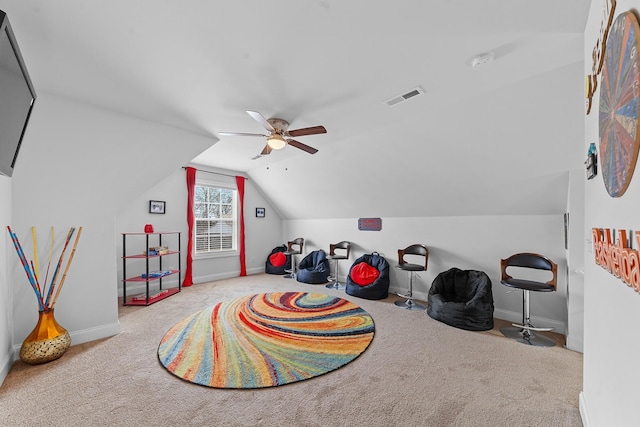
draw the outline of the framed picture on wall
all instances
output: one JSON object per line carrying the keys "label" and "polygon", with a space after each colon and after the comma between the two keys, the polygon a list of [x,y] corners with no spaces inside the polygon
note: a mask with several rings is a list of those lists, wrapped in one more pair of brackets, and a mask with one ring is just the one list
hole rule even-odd
{"label": "framed picture on wall", "polygon": [[265,216],[265,208],[261,207],[257,207],[256,210],[256,217],[260,218],[264,218]]}
{"label": "framed picture on wall", "polygon": [[167,202],[163,201],[150,200],[149,203],[149,213],[156,214],[165,214],[166,208],[166,203]]}

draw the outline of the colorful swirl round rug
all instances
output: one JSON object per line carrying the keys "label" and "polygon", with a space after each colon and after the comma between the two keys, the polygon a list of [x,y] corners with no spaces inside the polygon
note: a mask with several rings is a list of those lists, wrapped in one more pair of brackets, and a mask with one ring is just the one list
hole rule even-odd
{"label": "colorful swirl round rug", "polygon": [[302,292],[278,292],[246,296],[227,302],[222,302],[193,314],[178,323],[168,331],[161,341],[158,350],[159,362],[171,373],[187,381],[214,388],[249,389],[276,386],[309,379],[337,369],[356,359],[370,344],[374,335],[374,321],[368,313],[350,301],[329,295]]}

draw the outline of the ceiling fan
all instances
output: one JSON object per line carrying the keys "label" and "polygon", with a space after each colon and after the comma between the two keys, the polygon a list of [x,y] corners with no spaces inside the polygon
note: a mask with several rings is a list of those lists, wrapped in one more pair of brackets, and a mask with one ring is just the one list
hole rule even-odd
{"label": "ceiling fan", "polygon": [[260,155],[266,155],[270,154],[272,150],[278,150],[284,148],[287,144],[311,154],[315,154],[318,150],[291,138],[296,137],[327,133],[326,129],[322,126],[316,126],[292,130],[288,130],[289,123],[283,119],[275,118],[267,119],[259,112],[247,110],[246,112],[266,129],[270,133],[267,135],[263,134],[228,132],[218,132],[222,136],[257,136],[267,138],[265,146]]}

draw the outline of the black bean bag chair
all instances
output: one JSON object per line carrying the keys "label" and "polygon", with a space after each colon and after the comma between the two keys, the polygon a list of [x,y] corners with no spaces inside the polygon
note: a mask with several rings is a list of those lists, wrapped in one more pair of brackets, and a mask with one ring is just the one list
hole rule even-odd
{"label": "black bean bag chair", "polygon": [[274,248],[269,255],[266,260],[265,267],[265,272],[269,274],[280,275],[284,275],[286,270],[291,270],[291,255],[285,255],[284,253],[287,249],[286,245],[282,245]]}
{"label": "black bean bag chair", "polygon": [[462,270],[454,267],[447,271],[441,273],[434,279],[428,294],[428,304],[427,313],[432,318],[454,327],[472,331],[481,331],[493,329],[494,323],[493,317],[494,307],[491,279],[483,272],[474,270]]}
{"label": "black bean bag chair", "polygon": [[310,253],[302,259],[298,266],[298,270],[296,276],[297,281],[312,284],[327,283],[330,270],[329,267],[329,262],[324,251],[322,250],[317,250]]}
{"label": "black bean bag chair", "polygon": [[375,251],[371,254],[365,254],[355,260],[351,267],[347,276],[345,292],[350,295],[366,299],[375,300],[383,299],[387,297],[390,283],[389,265],[386,259]]}

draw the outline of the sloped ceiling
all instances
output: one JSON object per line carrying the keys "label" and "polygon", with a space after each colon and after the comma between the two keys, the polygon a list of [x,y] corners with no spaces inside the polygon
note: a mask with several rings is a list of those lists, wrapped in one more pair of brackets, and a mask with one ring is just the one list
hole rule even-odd
{"label": "sloped ceiling", "polygon": [[[316,1],[98,0],[0,0],[0,9],[7,12],[36,88],[108,109],[211,137],[212,147],[193,160],[196,164],[245,172],[271,200],[285,218],[338,218],[368,216],[443,216],[519,214],[557,214],[565,211],[568,172],[582,167],[584,93],[583,34],[589,7],[588,1],[460,0],[375,2],[360,0],[330,0]],[[264,133],[263,128],[244,111],[257,110],[265,116],[289,120],[292,129],[323,124],[329,133],[298,138],[320,151],[312,156],[292,147],[255,159],[266,141],[255,137],[218,137],[221,131]],[[426,93],[389,108],[383,101],[419,86]],[[495,53],[495,62],[484,67],[471,68],[472,57],[487,52]]]}

